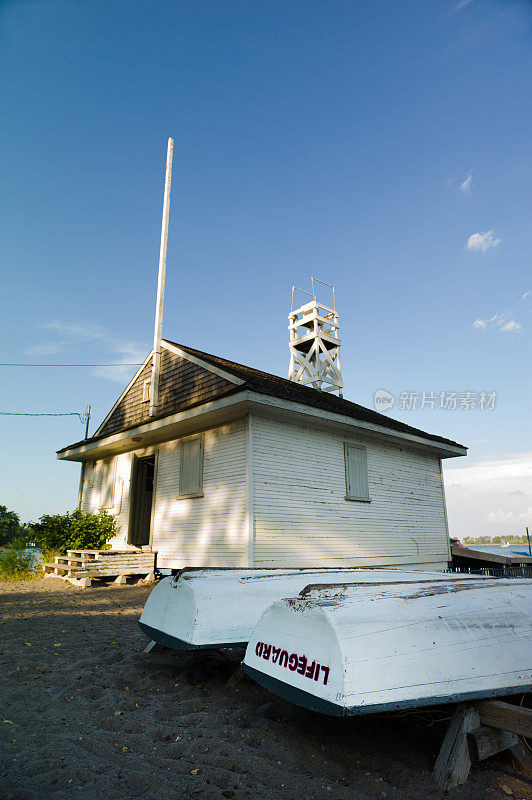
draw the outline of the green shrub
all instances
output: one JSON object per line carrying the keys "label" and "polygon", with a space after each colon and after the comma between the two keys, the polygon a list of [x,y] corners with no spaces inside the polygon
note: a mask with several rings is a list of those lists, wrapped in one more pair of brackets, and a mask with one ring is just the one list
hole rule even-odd
{"label": "green shrub", "polygon": [[31,579],[36,577],[39,561],[39,559],[34,550],[27,547],[24,535],[12,540],[7,548],[0,548],[0,580],[5,581],[11,581]]}
{"label": "green shrub", "polygon": [[115,518],[102,511],[97,514],[85,514],[77,510],[70,514],[58,515],[43,515],[37,523],[32,523],[30,536],[35,545],[43,551],[57,551],[63,553],[67,550],[96,549],[106,549],[109,541],[118,531]]}

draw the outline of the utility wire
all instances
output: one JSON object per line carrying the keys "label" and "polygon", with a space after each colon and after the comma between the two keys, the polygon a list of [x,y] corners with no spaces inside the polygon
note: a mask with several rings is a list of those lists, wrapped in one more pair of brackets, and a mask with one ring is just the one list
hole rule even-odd
{"label": "utility wire", "polygon": [[59,413],[51,412],[10,412],[0,411],[0,415],[19,416],[29,416],[34,417],[51,416],[55,417],[64,416],[77,416],[82,424],[85,420],[85,414],[81,414],[77,412],[63,412]]}
{"label": "utility wire", "polygon": [[100,367],[123,366],[139,366],[144,362],[117,362],[119,363],[97,364],[45,364],[15,363],[0,363],[0,367]]}

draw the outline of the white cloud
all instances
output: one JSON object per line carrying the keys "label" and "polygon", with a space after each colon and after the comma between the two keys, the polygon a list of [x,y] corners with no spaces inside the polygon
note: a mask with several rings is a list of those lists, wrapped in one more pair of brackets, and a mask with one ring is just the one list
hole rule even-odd
{"label": "white cloud", "polygon": [[527,291],[522,295],[521,300],[523,301],[527,299],[528,297],[532,295],[532,291]]}
{"label": "white cloud", "polygon": [[117,363],[110,366],[99,366],[94,369],[93,375],[122,383],[128,382],[131,378],[135,368],[131,364],[139,364],[143,362],[149,352],[146,347],[142,347],[133,342],[124,342],[116,342],[111,351],[118,354],[111,360],[124,363]]}
{"label": "white cloud", "polygon": [[[135,369],[135,365],[143,362],[148,352],[148,348],[137,342],[121,339],[98,325],[90,323],[76,322],[67,322],[60,320],[55,320],[41,327],[57,336],[53,342],[44,342],[27,348],[25,353],[35,355],[48,355],[61,352],[76,347],[77,354],[87,349],[82,346],[91,343],[91,353],[101,351],[95,359],[93,354],[88,358],[76,354],[76,359],[83,363],[95,361],[100,361],[104,362],[101,366],[95,367],[92,374],[97,377],[104,378],[122,383],[129,381]],[[111,366],[105,366],[106,362],[112,362]],[[101,355],[102,350],[105,355]]]}
{"label": "white cloud", "polygon": [[522,333],[522,324],[513,318],[513,313],[511,310],[501,313],[497,313],[488,319],[476,318],[471,326],[478,330],[484,330],[488,327],[494,327],[498,328],[500,332],[509,333]]}
{"label": "white cloud", "polygon": [[105,338],[106,333],[100,326],[88,323],[66,323],[59,320],[55,320],[43,326],[43,328],[53,331],[68,338],[73,341],[90,341]]}
{"label": "white cloud", "polygon": [[462,193],[468,196],[471,194],[472,186],[472,170],[465,179],[460,185],[460,189]]}
{"label": "white cloud", "polygon": [[523,512],[519,513],[511,511],[506,512],[501,509],[495,511],[491,511],[486,518],[486,522],[490,524],[511,523],[509,524],[521,525],[532,519],[532,507],[530,507]]}
{"label": "white cloud", "polygon": [[38,345],[30,346],[24,350],[25,354],[38,356],[45,355],[49,355],[54,354],[59,352],[63,349],[63,345],[59,343],[43,343]]}
{"label": "white cloud", "polygon": [[520,323],[512,319],[505,324],[500,327],[501,332],[522,332],[522,327]]}
{"label": "white cloud", "polygon": [[493,238],[494,230],[491,230],[484,233],[478,233],[472,234],[469,238],[466,246],[468,250],[480,252],[484,253],[490,250],[495,250],[503,240],[500,238]]}
{"label": "white cloud", "polygon": [[475,464],[461,466],[453,464],[454,460],[444,461],[445,490],[446,494],[451,535],[457,537],[522,533],[525,525],[532,526],[532,451],[520,453],[515,453],[484,460]]}

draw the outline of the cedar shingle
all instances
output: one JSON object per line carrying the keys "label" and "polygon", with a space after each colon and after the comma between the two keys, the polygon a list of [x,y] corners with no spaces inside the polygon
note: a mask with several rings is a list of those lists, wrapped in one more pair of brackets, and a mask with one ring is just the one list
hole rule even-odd
{"label": "cedar shingle", "polygon": [[[244,389],[343,415],[390,429],[423,437],[432,441],[454,446],[464,447],[451,440],[426,432],[327,392],[321,392],[313,388],[167,340],[170,344],[214,367],[243,381],[242,385],[236,384],[165,349],[162,350],[158,419]],[[151,364],[147,364],[110,416],[90,441],[133,427],[149,419],[149,403],[142,401],[144,381],[151,376]]]}

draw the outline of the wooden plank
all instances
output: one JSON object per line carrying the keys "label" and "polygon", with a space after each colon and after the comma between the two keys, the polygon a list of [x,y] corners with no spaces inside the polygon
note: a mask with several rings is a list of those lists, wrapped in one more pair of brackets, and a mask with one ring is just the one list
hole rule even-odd
{"label": "wooden plank", "polygon": [[[116,577],[120,575],[143,575],[147,574],[145,569],[139,569],[128,567],[123,568],[107,569],[102,569],[98,570],[94,569],[88,569],[83,572],[83,574],[94,578],[107,577]],[[81,574],[74,570],[73,574],[78,576]]]}
{"label": "wooden plank", "polygon": [[521,773],[528,777],[532,777],[532,752],[527,747],[522,738],[519,738],[517,744],[511,747],[508,752],[511,762]]}
{"label": "wooden plank", "polygon": [[532,558],[525,556],[520,556],[510,551],[511,555],[505,556],[501,554],[496,554],[485,551],[476,550],[458,546],[453,544],[451,548],[452,555],[454,556],[497,563],[504,565],[518,565],[524,563],[532,563]]}
{"label": "wooden plank", "polygon": [[446,791],[464,783],[467,779],[471,765],[467,734],[479,727],[479,714],[472,706],[459,706],[450,723],[434,767],[433,775],[439,787]]}
{"label": "wooden plank", "polygon": [[88,559],[86,558],[70,556],[56,556],[55,558],[56,562],[62,563],[63,562],[78,562],[85,563]]}
{"label": "wooden plank", "polygon": [[500,730],[487,726],[483,726],[468,734],[471,755],[476,762],[492,756],[513,746],[518,743],[518,738],[516,734],[506,731]]}
{"label": "wooden plank", "polygon": [[[129,565],[147,568],[153,568],[154,564],[154,560],[145,560],[123,559],[118,560],[101,560],[97,564],[107,568],[111,568],[115,566],[122,566]],[[93,562],[84,562],[88,564]]]}
{"label": "wooden plank", "polygon": [[532,709],[530,709],[497,700],[483,700],[475,703],[474,705],[479,714],[482,724],[488,726],[517,734],[528,738],[532,738]]}
{"label": "wooden plank", "polygon": [[144,563],[149,564],[154,562],[154,555],[142,556],[138,556],[134,555],[130,556],[121,555],[116,557],[111,558],[103,557],[97,560],[103,563],[120,563],[125,561],[129,561],[133,563]]}
{"label": "wooden plank", "polygon": [[149,567],[153,566],[153,560],[122,559],[118,560],[109,560],[103,559],[97,563],[91,562],[84,562],[96,566],[110,567],[117,566],[131,565],[138,566]]}
{"label": "wooden plank", "polygon": [[85,575],[89,572],[83,568],[55,563],[45,563],[41,565],[44,567],[45,571],[50,570],[65,572],[74,573],[78,575]]}

